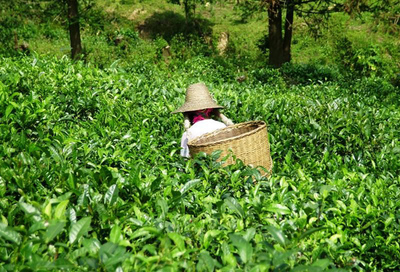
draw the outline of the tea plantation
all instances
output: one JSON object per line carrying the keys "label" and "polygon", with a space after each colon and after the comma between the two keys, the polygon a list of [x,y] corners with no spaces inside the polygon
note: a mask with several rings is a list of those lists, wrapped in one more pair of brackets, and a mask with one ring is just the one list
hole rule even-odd
{"label": "tea plantation", "polygon": [[[0,58],[0,271],[37,271],[56,270],[89,271],[181,271],[185,270],[214,271],[398,271],[400,267],[400,95],[399,88],[378,77],[366,77],[349,80],[328,69],[324,80],[312,80],[289,86],[281,71],[264,68],[249,71],[244,82],[238,83],[236,70],[219,65],[213,58],[194,57],[169,69],[163,69],[151,62],[143,61],[122,67],[115,63],[108,68],[101,69],[81,62],[71,62],[68,58],[32,57]],[[217,162],[218,153],[187,160],[179,156],[179,143],[183,127],[183,116],[170,114],[183,102],[186,86],[199,81],[206,83],[218,102],[225,107],[224,113],[236,123],[252,120],[265,120],[268,125],[274,167],[272,176],[268,179],[241,163],[226,167]],[[296,74],[294,68],[286,66],[287,74]]]}

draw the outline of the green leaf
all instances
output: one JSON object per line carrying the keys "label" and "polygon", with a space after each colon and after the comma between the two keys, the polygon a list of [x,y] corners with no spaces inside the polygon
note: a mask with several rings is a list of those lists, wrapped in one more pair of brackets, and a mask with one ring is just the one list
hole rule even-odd
{"label": "green leaf", "polygon": [[20,202],[19,204],[21,208],[26,214],[30,215],[35,214],[40,215],[40,211],[37,208],[30,204],[24,202]]}
{"label": "green leaf", "polygon": [[2,223],[7,226],[8,226],[8,222],[7,218],[2,215],[1,216],[1,223]]}
{"label": "green leaf", "polygon": [[156,235],[156,236],[160,235],[160,231],[157,229],[153,227],[144,227],[137,230],[132,234],[131,238],[133,239],[137,238],[141,236],[145,236],[149,235],[151,236]]}
{"label": "green leaf", "polygon": [[45,223],[44,221],[41,221],[37,222],[33,224],[32,225],[29,229],[29,233],[31,234],[39,230],[45,230],[46,228]]}
{"label": "green leaf", "polygon": [[69,235],[69,240],[72,245],[75,241],[76,241],[86,233],[87,233],[90,227],[91,219],[91,217],[86,217],[79,220],[79,221],[73,224],[72,225]]}
{"label": "green leaf", "polygon": [[212,160],[218,160],[216,159],[220,158],[222,151],[223,150],[216,150],[212,152],[211,156]]}
{"label": "green leaf", "polygon": [[70,200],[63,200],[65,201],[61,201],[57,206],[54,213],[54,218],[57,219],[65,219],[65,215],[66,211],[69,201]]}
{"label": "green leaf", "polygon": [[331,192],[334,188],[334,186],[327,185],[323,185],[323,187],[322,185],[320,189],[320,193],[325,199],[328,195],[330,191]]}
{"label": "green leaf", "polygon": [[180,193],[182,194],[186,193],[188,191],[202,181],[199,179],[194,179],[189,181],[181,188]]}
{"label": "green leaf", "polygon": [[111,268],[115,265],[121,263],[127,258],[131,255],[127,253],[126,252],[125,248],[122,247],[110,242],[107,242],[107,243],[101,246],[99,251],[99,255],[101,260],[104,264],[107,269],[107,270]]}
{"label": "green leaf", "polygon": [[110,242],[112,242],[116,244],[119,244],[120,240],[121,242],[122,236],[121,229],[118,225],[114,225],[114,226],[111,231],[110,234]]}
{"label": "green leaf", "polygon": [[76,223],[77,221],[76,212],[71,206],[68,210],[68,217],[71,222],[72,223]]}
{"label": "green leaf", "polygon": [[205,233],[204,237],[204,241],[203,244],[205,249],[207,249],[210,244],[211,240],[217,236],[221,233],[221,231],[213,229],[214,230],[209,230]]}
{"label": "green leaf", "polygon": [[48,226],[46,231],[44,235],[45,242],[48,243],[54,239],[58,234],[62,232],[66,223],[65,221],[54,221]]}
{"label": "green leaf", "polygon": [[114,204],[117,200],[119,192],[118,186],[115,184],[114,184],[110,186],[106,194],[104,199],[104,203],[110,205],[110,206]]}
{"label": "green leaf", "polygon": [[254,238],[256,232],[255,228],[249,228],[249,230],[248,228],[243,236],[244,239],[249,242]]}
{"label": "green leaf", "polygon": [[52,212],[51,213],[52,209],[52,204],[53,203],[49,202],[44,209],[43,213],[46,215],[47,215],[48,218],[51,218]]}
{"label": "green leaf", "polygon": [[59,153],[54,146],[49,146],[50,152],[50,153],[53,158],[57,163],[61,163],[62,162],[62,158]]}
{"label": "green leaf", "polygon": [[267,211],[276,213],[281,214],[290,214],[291,212],[289,208],[283,205],[276,203],[274,203],[270,205],[266,208]]}
{"label": "green leaf", "polygon": [[77,259],[82,257],[86,255],[87,255],[88,251],[89,250],[85,247],[81,247],[75,250],[70,254],[70,258],[73,259]]}
{"label": "green leaf", "polygon": [[319,227],[317,228],[313,228],[308,230],[300,235],[299,240],[303,239],[303,238],[307,237],[313,233],[314,233],[321,230],[328,229],[327,227]]}
{"label": "green leaf", "polygon": [[6,109],[5,114],[6,119],[7,119],[9,115],[12,111],[14,109],[13,105],[8,105]]}
{"label": "green leaf", "polygon": [[238,214],[242,219],[245,215],[243,209],[236,199],[231,197],[227,197],[229,198],[225,198],[224,202],[227,206],[231,210]]}
{"label": "green leaf", "polygon": [[100,242],[96,239],[92,238],[88,239],[84,239],[83,242],[83,246],[87,249],[89,253],[93,255],[97,254],[101,246]]}
{"label": "green leaf", "polygon": [[19,245],[21,242],[21,236],[18,232],[14,231],[11,227],[9,227],[2,223],[0,223],[0,236],[7,240]]}
{"label": "green leaf", "polygon": [[267,229],[275,240],[276,241],[282,246],[283,246],[284,248],[287,243],[287,239],[281,230],[278,229],[272,226],[266,226]]}
{"label": "green leaf", "polygon": [[160,198],[158,199],[157,200],[157,204],[161,209],[161,217],[164,218],[165,218],[167,214],[169,209],[167,201],[164,199]]}
{"label": "green leaf", "polygon": [[185,250],[185,243],[183,238],[180,234],[176,233],[168,233],[168,237],[172,240],[173,240],[173,241],[178,248],[178,249],[182,251]]}
{"label": "green leaf", "polygon": [[318,267],[324,270],[328,268],[331,265],[333,265],[332,261],[328,259],[318,259],[320,260],[316,260],[312,265],[314,267]]}
{"label": "green leaf", "polygon": [[199,262],[197,265],[197,271],[210,271],[210,272],[214,271],[215,266],[215,262],[213,258],[210,255],[208,251],[202,251],[199,255]]}
{"label": "green leaf", "polygon": [[252,245],[248,242],[242,237],[238,235],[234,234],[230,234],[229,236],[232,242],[232,243],[238,250],[239,255],[241,259],[244,263],[248,263],[251,259],[253,254],[253,249]]}
{"label": "green leaf", "polygon": [[19,202],[19,205],[24,212],[29,216],[36,222],[38,222],[42,220],[41,214],[39,210],[40,209],[38,209],[32,205],[27,203],[21,202]]}

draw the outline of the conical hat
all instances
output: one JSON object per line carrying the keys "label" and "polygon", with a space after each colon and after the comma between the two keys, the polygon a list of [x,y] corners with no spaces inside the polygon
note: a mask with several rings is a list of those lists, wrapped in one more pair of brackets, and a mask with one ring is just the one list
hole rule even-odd
{"label": "conical hat", "polygon": [[209,91],[205,84],[201,83],[197,83],[191,85],[187,88],[186,93],[185,103],[179,108],[172,113],[188,112],[211,108],[224,108],[219,105],[213,100]]}

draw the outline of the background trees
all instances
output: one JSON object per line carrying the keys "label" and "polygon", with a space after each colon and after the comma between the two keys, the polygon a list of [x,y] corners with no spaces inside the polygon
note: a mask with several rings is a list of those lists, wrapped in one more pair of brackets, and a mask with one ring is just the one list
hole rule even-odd
{"label": "background trees", "polygon": [[312,23],[308,26],[312,29],[320,27],[330,14],[336,12],[344,12],[350,14],[358,14],[365,11],[372,12],[376,18],[382,17],[382,14],[386,14],[384,21],[389,22],[392,28],[398,27],[400,16],[396,11],[400,11],[400,6],[399,2],[387,0],[383,1],[377,0],[370,1],[352,0],[345,1],[325,0],[248,0],[241,3],[243,13],[244,17],[257,12],[268,11],[268,34],[267,43],[269,51],[269,56],[268,63],[274,67],[281,67],[283,63],[290,62],[291,58],[291,48],[294,18],[295,14],[307,20],[312,19]]}
{"label": "background trees", "polygon": [[[30,51],[47,52],[60,56],[71,53],[75,59],[85,46],[85,60],[92,61],[105,65],[117,58],[124,60],[135,58],[135,54],[154,54],[157,60],[162,53],[162,49],[169,44],[172,57],[184,58],[201,54],[205,55],[218,54],[217,46],[222,33],[229,33],[229,42],[223,58],[229,58],[242,67],[254,65],[270,63],[274,67],[279,67],[284,63],[291,61],[306,63],[310,61],[326,64],[346,66],[351,70],[366,71],[370,73],[380,73],[384,70],[395,70],[398,53],[399,3],[393,0],[387,0],[387,6],[380,0],[373,3],[352,1],[337,3],[330,1],[297,1],[293,0],[281,1],[258,0],[236,1],[205,1],[199,0],[177,1],[146,1],[120,0],[116,1],[94,0],[42,1],[29,2],[18,0],[11,3],[5,0],[0,0],[3,11],[0,20],[0,53],[7,54],[26,53]],[[68,7],[78,6],[77,13],[68,17]],[[25,44],[29,44],[29,50],[11,50]],[[263,35],[267,36],[262,45],[258,46]],[[179,3],[181,8],[170,2]],[[246,19],[240,21],[240,14]],[[15,47],[15,33],[18,41]],[[139,45],[147,49],[137,49]],[[352,18],[346,14],[352,14]]]}
{"label": "background trees", "polygon": [[78,6],[78,0],[66,0],[67,4],[67,10],[68,22],[70,39],[71,51],[71,55],[72,59],[78,59],[82,52],[81,38],[80,33],[79,15]]}

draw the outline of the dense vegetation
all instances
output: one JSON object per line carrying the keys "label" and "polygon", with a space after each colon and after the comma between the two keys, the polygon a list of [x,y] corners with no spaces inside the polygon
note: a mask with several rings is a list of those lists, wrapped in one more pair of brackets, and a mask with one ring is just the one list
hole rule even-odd
{"label": "dense vegetation", "polygon": [[[373,33],[383,39],[382,43],[360,40],[363,35],[342,31],[343,36],[335,40],[330,36],[333,26],[324,31],[324,39],[314,41],[304,33],[294,49],[294,63],[277,70],[266,67],[264,54],[257,48],[255,40],[241,40],[240,29],[258,24],[257,18],[250,22],[230,25],[233,44],[223,57],[197,33],[183,31],[144,41],[123,17],[118,9],[132,3],[121,2],[112,15],[103,13],[95,7],[87,10],[83,36],[86,41],[86,59],[75,63],[58,51],[60,44],[68,45],[65,30],[59,22],[27,13],[25,17],[2,16],[1,25],[13,24],[19,35],[30,35],[28,52],[16,52],[5,39],[0,62],[0,271],[84,270],[123,271],[143,270],[256,271],[316,271],[337,270],[372,271],[398,271],[400,267],[400,203],[400,93],[397,76],[399,51],[395,40],[380,30]],[[269,179],[238,161],[236,165],[225,166],[216,161],[218,153],[187,160],[179,157],[179,142],[182,131],[182,115],[170,115],[184,100],[185,89],[190,83],[206,82],[218,103],[226,107],[224,113],[236,123],[252,120],[263,120],[268,123],[274,171]],[[1,28],[2,37],[13,37],[8,28]],[[162,48],[171,45],[171,56],[162,55]],[[96,21],[111,15],[115,21]],[[118,34],[123,38],[121,43],[114,43]],[[46,15],[58,11],[48,7]],[[213,29],[217,31],[223,24],[216,24]]]}

